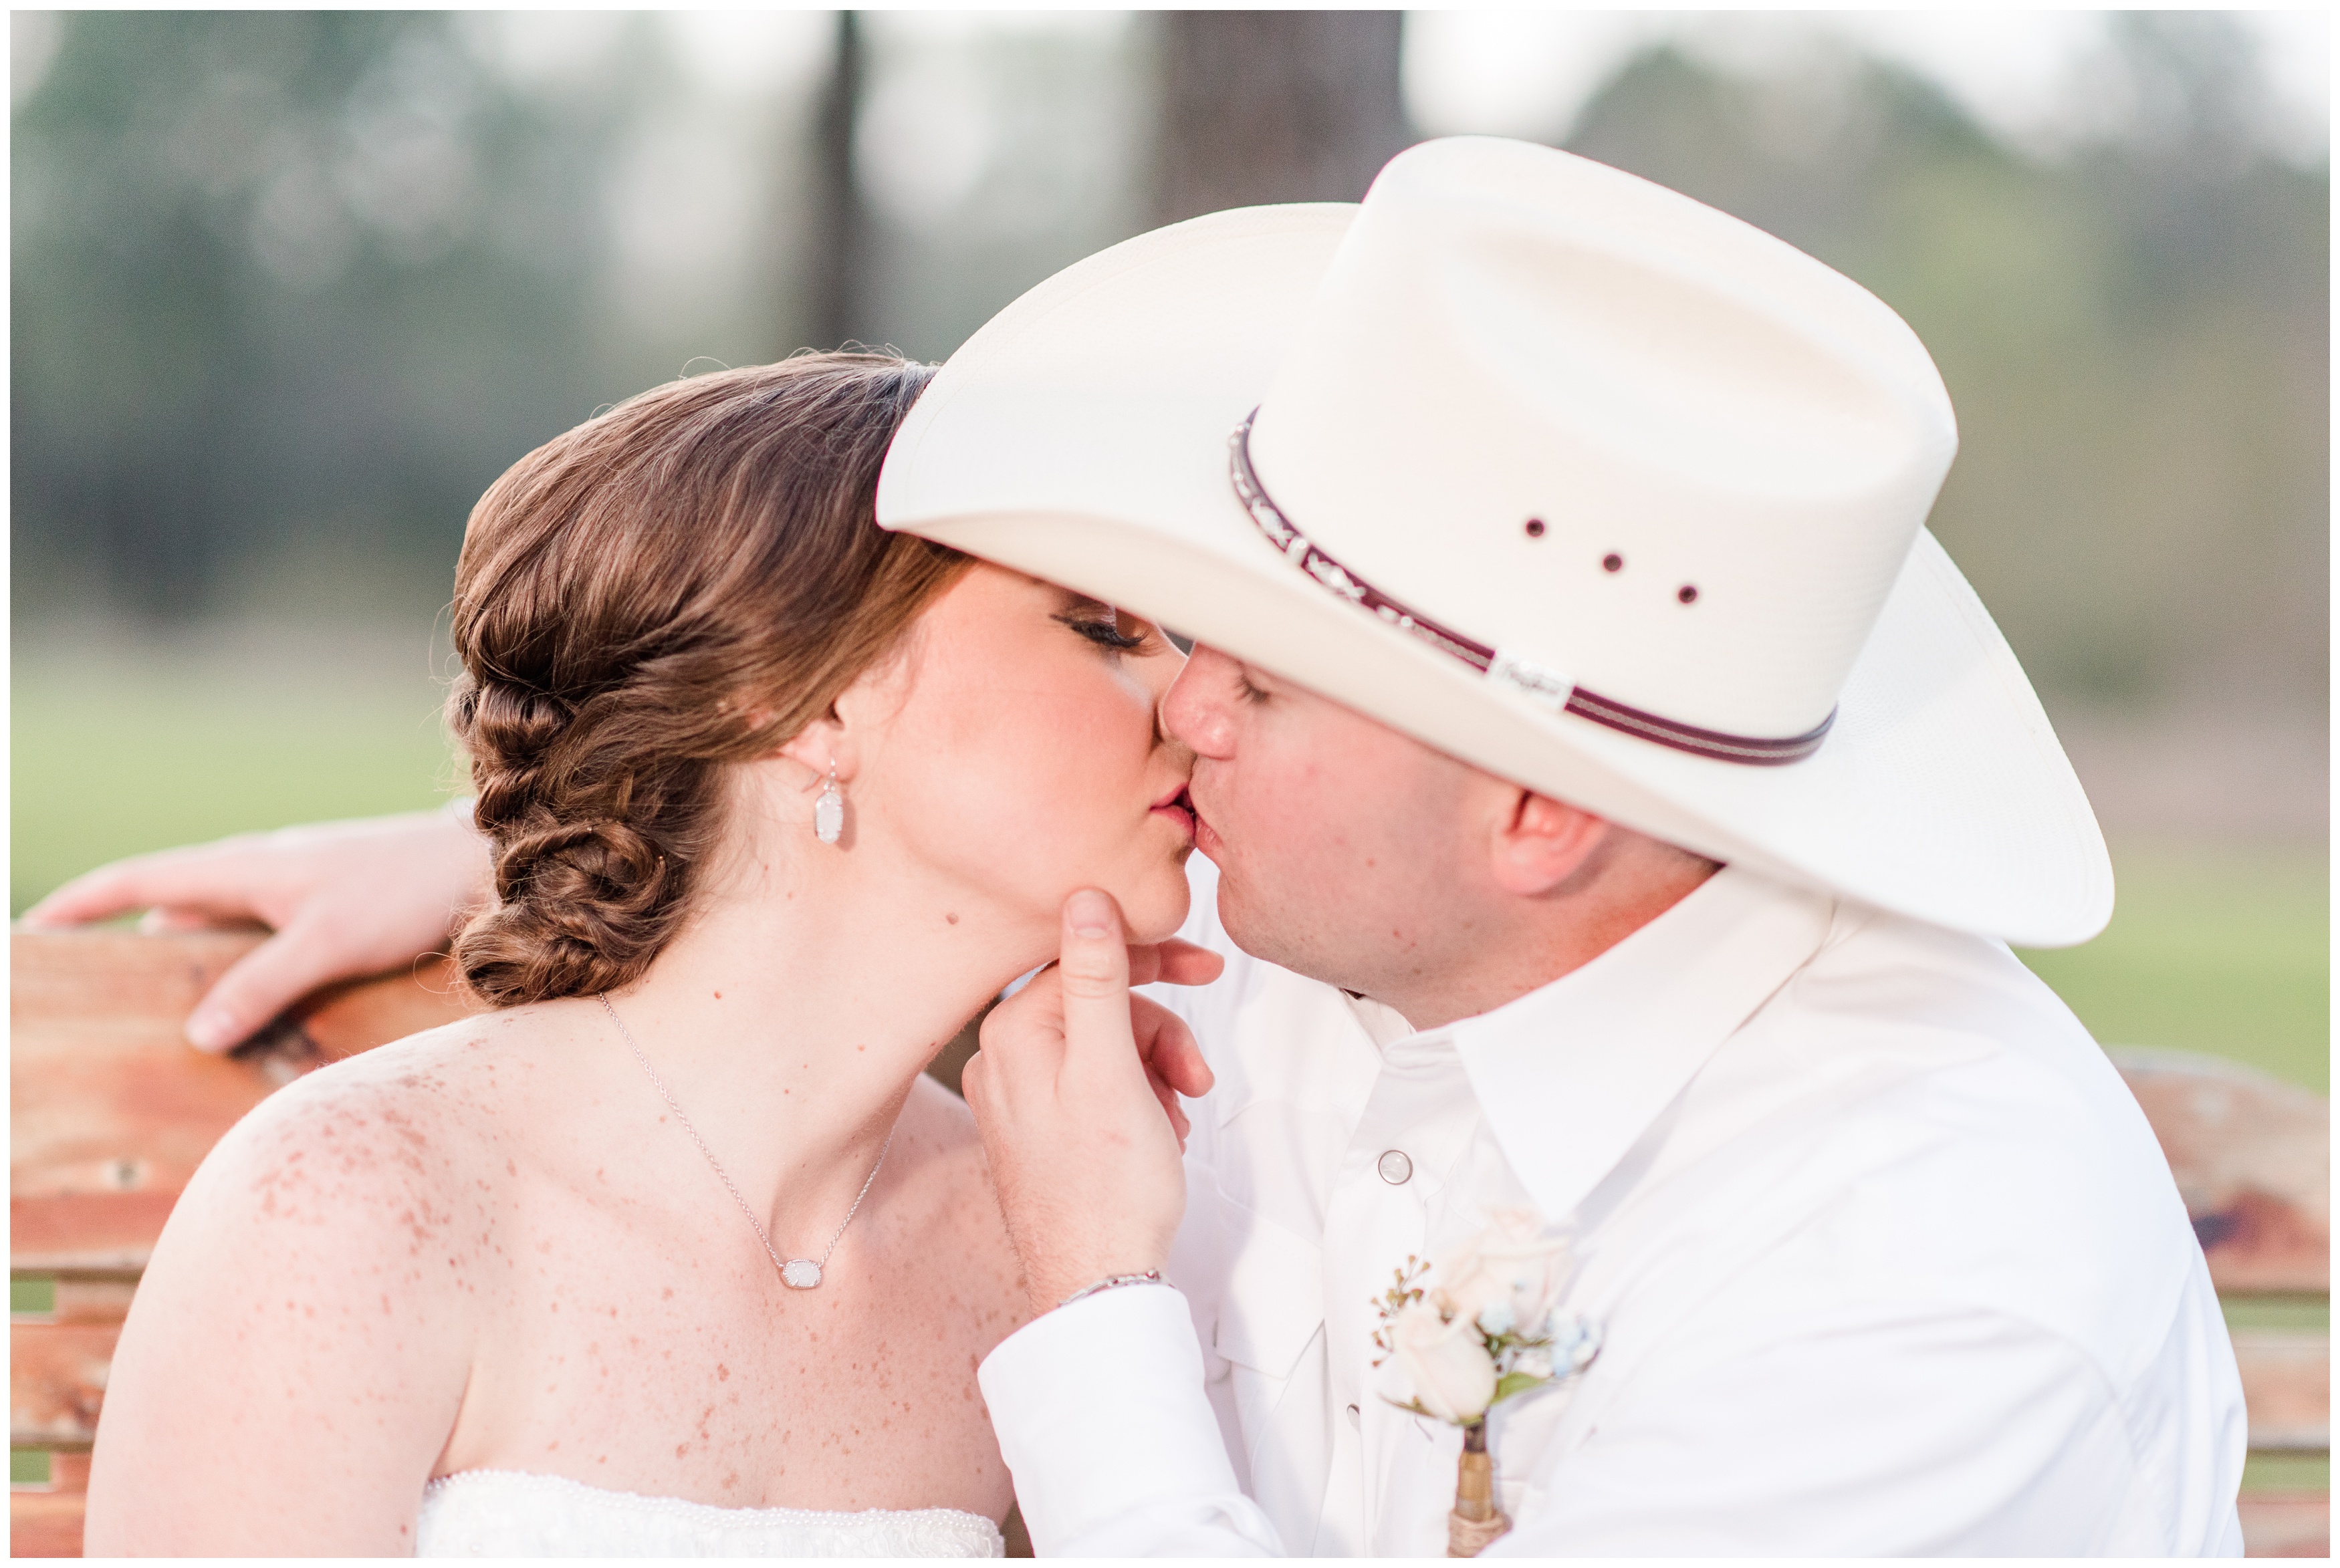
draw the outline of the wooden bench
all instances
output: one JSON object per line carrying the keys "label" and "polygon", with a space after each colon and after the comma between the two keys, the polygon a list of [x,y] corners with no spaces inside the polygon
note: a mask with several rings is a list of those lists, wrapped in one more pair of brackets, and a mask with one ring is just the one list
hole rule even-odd
{"label": "wooden bench", "polygon": [[2250,1445],[2241,1510],[2247,1553],[2258,1556],[2329,1556],[2330,1249],[2330,1112],[2327,1100],[2234,1063],[2183,1052],[2117,1047],[2110,1052],[2151,1122],[2171,1165],[2225,1307],[2249,1413]]}
{"label": "wooden bench", "polygon": [[[151,936],[100,930],[12,934],[12,1555],[78,1555],[87,1467],[114,1343],[144,1262],[177,1195],[210,1146],[251,1107],[302,1071],[461,1015],[466,1005],[441,962],[379,981],[332,988],[307,1000],[233,1059],[206,1057],[182,1043],[180,1021],[217,975],[261,939],[256,934],[205,932]],[[2255,1555],[2325,1555],[2328,1541],[2328,1118],[2323,1099],[2217,1060],[2163,1052],[2114,1052],[2168,1153],[2228,1310],[2250,1411],[2254,1464],[2242,1505],[2246,1540]],[[970,1031],[947,1051],[937,1075],[950,1080],[974,1044]]]}

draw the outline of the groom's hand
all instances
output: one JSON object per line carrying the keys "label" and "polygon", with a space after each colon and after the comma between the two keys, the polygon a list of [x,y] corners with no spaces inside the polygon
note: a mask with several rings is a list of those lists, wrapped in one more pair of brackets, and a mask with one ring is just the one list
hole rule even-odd
{"label": "groom's hand", "polygon": [[1005,1216],[1023,1264],[1035,1313],[1050,1310],[1076,1290],[1113,1275],[1161,1268],[1184,1211],[1182,1149],[1188,1125],[1176,1096],[1197,1097],[1210,1088],[1211,1073],[1185,1022],[1158,1004],[1129,993],[1133,982],[1205,983],[1223,967],[1218,956],[1179,942],[1130,949],[1116,904],[1103,892],[1084,889],[1065,904],[1061,960],[991,1012],[981,1029],[982,1048],[966,1067],[961,1086],[978,1123]]}
{"label": "groom's hand", "polygon": [[293,1001],[327,981],[401,969],[421,954],[442,949],[468,910],[490,897],[487,843],[468,819],[441,810],[285,829],[123,860],[76,878],[35,905],[23,918],[35,925],[68,925],[145,909],[147,929],[185,929],[225,922],[257,921],[275,933],[228,970],[199,1003],[184,1026],[192,1044],[221,1051],[247,1039]]}

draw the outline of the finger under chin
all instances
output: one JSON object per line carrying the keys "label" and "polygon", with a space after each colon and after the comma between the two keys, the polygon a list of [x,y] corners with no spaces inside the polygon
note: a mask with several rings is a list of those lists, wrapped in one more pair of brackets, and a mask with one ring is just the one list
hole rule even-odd
{"label": "finger under chin", "polygon": [[1216,979],[1225,968],[1223,956],[1175,938],[1158,943],[1133,944],[1128,948],[1129,982],[1134,986],[1158,983],[1184,985],[1205,985]]}
{"label": "finger under chin", "polygon": [[1161,982],[1198,987],[1215,981],[1224,972],[1226,960],[1223,954],[1175,938],[1156,944]]}

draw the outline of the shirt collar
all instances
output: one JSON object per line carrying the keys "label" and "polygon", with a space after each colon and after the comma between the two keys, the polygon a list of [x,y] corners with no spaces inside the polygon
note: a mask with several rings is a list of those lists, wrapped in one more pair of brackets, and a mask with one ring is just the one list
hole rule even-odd
{"label": "shirt collar", "polygon": [[1391,1046],[1416,1033],[1398,1010],[1373,999],[1344,991],[1343,994],[1352,1012],[1379,1053],[1385,1057]]}
{"label": "shirt collar", "polygon": [[1448,1026],[1486,1121],[1515,1172],[1551,1222],[1567,1216],[1624,1156],[1722,1042],[1819,951],[1829,931],[1835,906],[1826,896],[1785,886],[1727,865],[1665,912],[1577,970],[1496,1010]]}

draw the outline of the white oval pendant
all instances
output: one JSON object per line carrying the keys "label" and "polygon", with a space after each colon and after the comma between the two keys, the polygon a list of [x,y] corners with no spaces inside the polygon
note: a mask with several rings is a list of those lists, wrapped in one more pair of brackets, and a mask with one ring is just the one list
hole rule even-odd
{"label": "white oval pendant", "polygon": [[836,843],[841,835],[844,819],[844,800],[839,793],[832,788],[824,791],[815,803],[814,823],[818,838],[824,843]]}
{"label": "white oval pendant", "polygon": [[781,1277],[786,1285],[795,1289],[811,1289],[821,1284],[822,1273],[819,1265],[808,1259],[798,1258],[788,1261],[782,1267]]}

